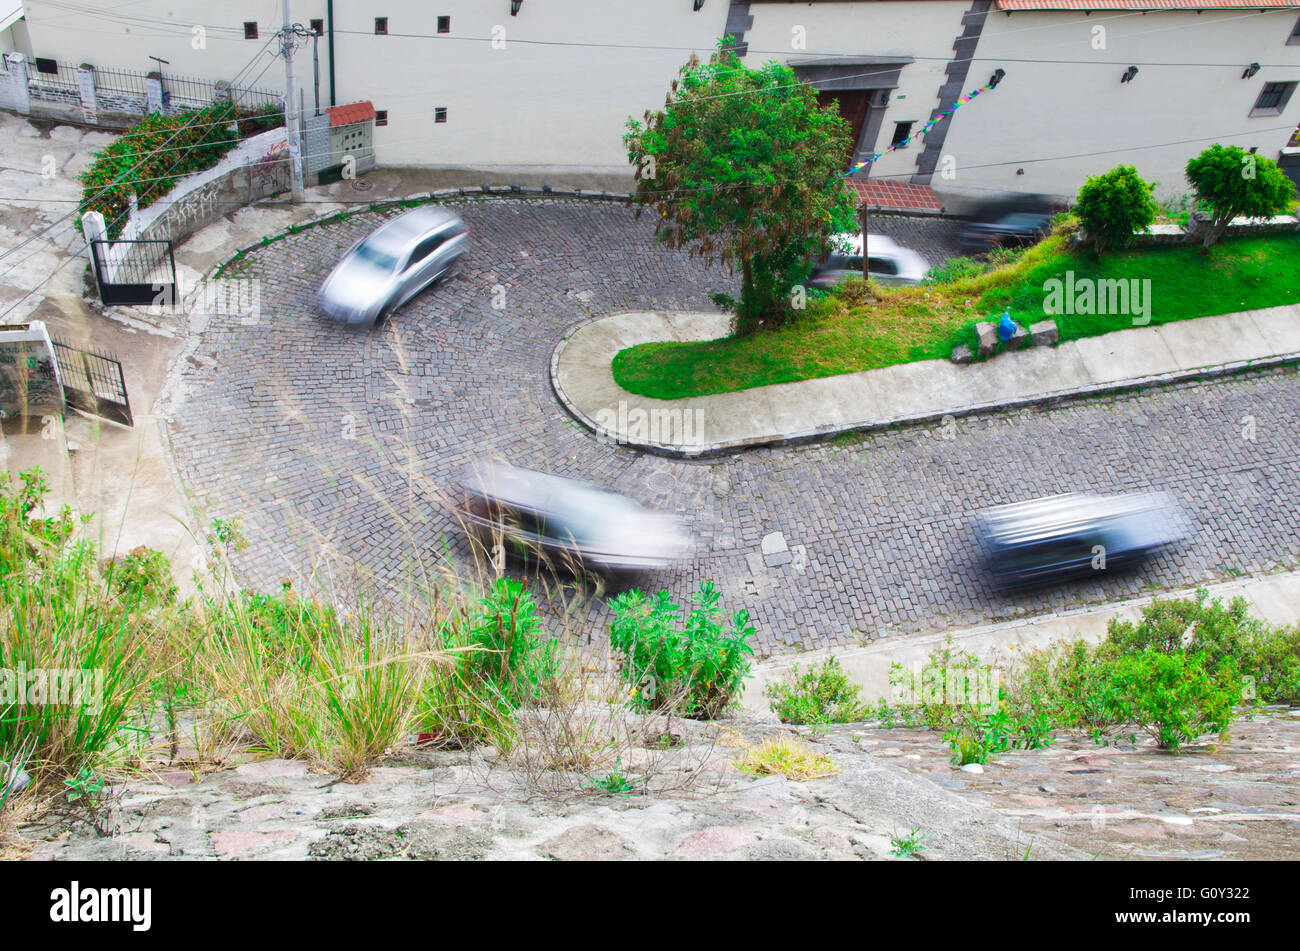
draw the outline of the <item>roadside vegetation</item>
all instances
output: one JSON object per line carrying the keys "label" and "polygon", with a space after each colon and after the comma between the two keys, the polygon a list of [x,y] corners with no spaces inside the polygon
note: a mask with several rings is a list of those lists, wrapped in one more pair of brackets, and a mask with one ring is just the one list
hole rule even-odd
{"label": "roadside vegetation", "polygon": [[66,508],[51,517],[40,517],[48,485],[38,469],[15,480],[0,472],[0,834],[24,804],[51,797],[93,807],[116,777],[179,769],[198,773],[255,757],[294,758],[349,779],[360,778],[400,747],[490,751],[552,796],[626,791],[649,783],[658,760],[683,745],[672,718],[721,717],[738,701],[749,667],[751,627],[743,609],[722,622],[717,589],[705,582],[686,616],[664,593],[627,592],[614,600],[613,658],[604,649],[582,650],[561,630],[568,616],[546,622],[532,592],[510,577],[444,574],[407,593],[401,610],[384,610],[360,597],[347,607],[298,593],[287,580],[275,594],[238,590],[230,582],[229,558],[245,544],[238,521],[214,521],[207,540],[214,578],[197,579],[197,594],[182,598],[166,557],[143,547],[117,559],[103,559],[80,518]]}
{"label": "roadside vegetation", "polygon": [[104,216],[110,239],[119,236],[129,208],[129,195],[135,194],[141,210],[169,192],[180,178],[212,167],[241,140],[283,125],[283,112],[274,104],[254,109],[221,102],[197,111],[149,114],[97,154],[80,177],[83,187],[78,212],[97,211]]}
{"label": "roadside vegetation", "polygon": [[1275,627],[1251,616],[1245,600],[1209,600],[1203,589],[1192,598],[1157,601],[1145,609],[1139,622],[1112,620],[1105,641],[1093,647],[1081,641],[1029,652],[1001,672],[972,655],[955,652],[950,643],[934,653],[920,674],[896,666],[890,678],[903,697],[895,702],[879,701],[873,715],[883,727],[926,727],[941,735],[957,766],[984,762],[1008,750],[1041,748],[1052,744],[1058,732],[1084,733],[1099,743],[1146,738],[1159,749],[1174,752],[1211,737],[1226,742],[1233,718],[1241,711],[1269,704],[1300,705],[1300,627]]}
{"label": "roadside vegetation", "polygon": [[[885,289],[870,282],[851,280],[826,297],[810,297],[805,316],[794,324],[753,335],[702,342],[653,342],[625,349],[613,359],[613,375],[620,386],[635,394],[661,399],[706,395],[895,365],[918,360],[947,358],[959,343],[976,347],[975,324],[1007,311],[1022,326],[1044,320],[1045,282],[1065,279],[1070,271],[1077,280],[1151,280],[1150,325],[1300,302],[1300,234],[1222,239],[1208,260],[1195,246],[1179,245],[1113,252],[1101,257],[1068,246],[1078,222],[1068,219],[1058,222],[1051,236],[1003,265],[976,274],[978,263],[961,265],[932,284]],[[1132,314],[1057,315],[1062,342],[1133,327]]]}
{"label": "roadside vegetation", "polygon": [[[1193,194],[1163,209],[1153,198],[1153,184],[1142,179],[1134,167],[1122,166],[1089,178],[1080,190],[1072,213],[1058,216],[1048,237],[1026,250],[994,250],[978,258],[956,258],[933,270],[922,286],[883,288],[872,281],[848,280],[829,292],[805,291],[800,283],[809,269],[787,267],[764,299],[772,319],[741,306],[734,335],[709,342],[650,342],[619,351],[611,366],[616,383],[632,393],[662,400],[709,395],[949,356],[959,344],[978,350],[975,325],[1007,313],[1022,327],[1054,317],[1062,342],[1117,330],[1300,302],[1300,232],[1220,240],[1233,217],[1264,218],[1296,209],[1296,190],[1274,162],[1235,147],[1213,146],[1187,162],[1186,175]],[[1194,213],[1204,216],[1200,248],[1180,245],[1131,248],[1133,236],[1147,230],[1163,214],[1188,222]],[[671,231],[670,247],[699,235],[700,220],[711,222],[717,234],[706,239],[707,248],[724,239],[741,242],[746,232],[715,212],[702,217],[698,211]],[[1123,304],[1074,308],[1047,288],[1057,286],[1124,287]],[[824,246],[828,218],[803,223],[810,240],[790,245],[806,257]],[[657,192],[682,186],[679,177],[640,183],[639,200],[650,203]],[[671,142],[660,150],[669,158],[697,153]],[[671,219],[684,197],[655,204]],[[1140,310],[1129,304],[1129,291],[1144,294]],[[791,114],[788,123],[811,123],[813,115]],[[844,194],[842,181],[825,186]],[[704,199],[690,197],[692,209]]]}

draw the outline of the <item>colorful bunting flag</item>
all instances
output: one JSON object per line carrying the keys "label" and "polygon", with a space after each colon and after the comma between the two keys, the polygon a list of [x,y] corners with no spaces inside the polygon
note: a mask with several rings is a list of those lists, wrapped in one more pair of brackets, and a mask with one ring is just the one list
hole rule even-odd
{"label": "colorful bunting flag", "polygon": [[899,149],[905,148],[915,139],[923,138],[940,120],[952,115],[957,109],[971,101],[982,93],[995,87],[989,85],[985,85],[962,96],[948,109],[937,116],[928,120],[920,130],[911,134],[900,142],[874,155],[866,161],[856,165],[848,172],[844,174],[846,178],[862,168]]}

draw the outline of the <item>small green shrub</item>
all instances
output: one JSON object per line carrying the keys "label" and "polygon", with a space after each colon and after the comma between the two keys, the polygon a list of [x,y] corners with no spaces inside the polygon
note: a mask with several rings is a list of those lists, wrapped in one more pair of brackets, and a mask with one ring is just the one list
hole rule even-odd
{"label": "small green shrub", "polygon": [[905,834],[895,833],[891,835],[891,853],[897,857],[903,858],[921,855],[925,848],[924,841],[928,836],[917,827],[913,827]]}
{"label": "small green shrub", "polygon": [[754,632],[745,609],[735,611],[727,627],[718,619],[720,594],[711,582],[704,582],[693,598],[695,606],[682,622],[681,606],[673,603],[667,591],[660,591],[652,600],[636,589],[616,596],[609,602],[615,617],[610,629],[611,647],[622,655],[620,670],[636,705],[650,709],[668,709],[683,716],[708,719],[719,716],[739,699],[753,650],[747,642]]}
{"label": "small green shrub", "polygon": [[1134,234],[1146,231],[1153,222],[1159,210],[1152,196],[1152,185],[1141,178],[1133,166],[1120,166],[1101,175],[1089,177],[1080,190],[1073,210],[1092,239],[1098,255],[1113,246],[1126,247]]}
{"label": "small green shrub", "polygon": [[765,693],[771,699],[770,708],[784,723],[807,724],[845,723],[866,719],[871,709],[857,698],[862,688],[850,682],[837,658],[832,657],[819,664],[814,664],[802,673],[796,663],[787,681],[770,684]]}
{"label": "small green shrub", "polygon": [[147,607],[169,604],[175,600],[178,590],[171,573],[170,562],[162,552],[139,545],[124,557],[111,561],[105,571],[112,590],[121,601],[130,606]]}
{"label": "small green shrub", "polygon": [[1213,669],[1201,654],[1163,653],[1155,649],[1109,661],[1108,671],[1114,690],[1110,700],[1114,721],[1138,724],[1154,738],[1161,749],[1176,750],[1206,734],[1226,732],[1233,716],[1233,709],[1240,697],[1241,685],[1232,663]]}

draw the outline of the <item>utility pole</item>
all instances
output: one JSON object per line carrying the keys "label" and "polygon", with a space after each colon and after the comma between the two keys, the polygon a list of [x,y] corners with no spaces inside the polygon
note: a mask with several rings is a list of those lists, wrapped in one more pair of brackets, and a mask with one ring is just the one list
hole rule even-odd
{"label": "utility pole", "polygon": [[285,61],[285,119],[288,142],[293,202],[301,202],[304,196],[301,153],[300,131],[294,108],[296,98],[293,59],[296,30],[291,20],[290,0],[282,0],[283,27],[280,32],[281,52]]}

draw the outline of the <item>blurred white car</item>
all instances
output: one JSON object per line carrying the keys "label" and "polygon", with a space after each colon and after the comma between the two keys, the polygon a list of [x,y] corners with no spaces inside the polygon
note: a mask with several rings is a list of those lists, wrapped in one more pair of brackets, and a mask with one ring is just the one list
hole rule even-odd
{"label": "blurred white car", "polygon": [[[921,283],[925,276],[929,266],[917,252],[901,246],[888,236],[872,233],[867,237],[867,258],[870,277],[882,285],[905,285]],[[813,288],[828,289],[847,277],[863,277],[863,239],[861,233],[832,236],[832,249],[823,262],[815,268],[809,283]]]}
{"label": "blurred white car", "polygon": [[571,479],[499,463],[472,466],[460,473],[453,507],[467,528],[490,551],[499,543],[507,545],[517,554],[569,567],[611,572],[627,572],[666,567],[690,555],[694,544],[679,519],[672,515],[648,510],[623,495]]}

